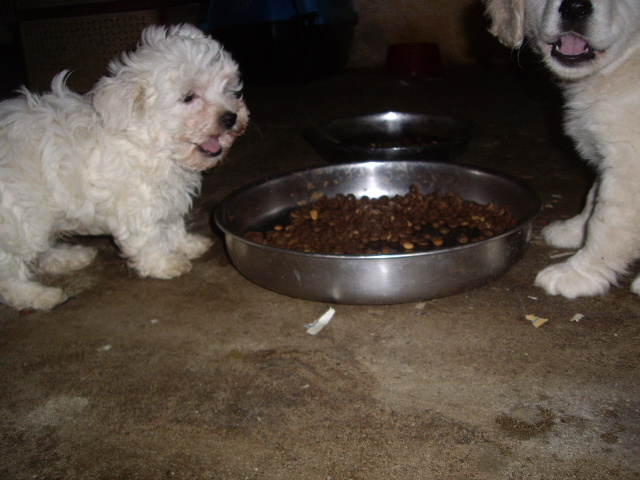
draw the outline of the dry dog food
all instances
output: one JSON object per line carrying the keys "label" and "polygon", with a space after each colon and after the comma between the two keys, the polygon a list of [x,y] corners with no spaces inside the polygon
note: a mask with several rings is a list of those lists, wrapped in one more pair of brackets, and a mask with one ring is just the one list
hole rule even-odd
{"label": "dry dog food", "polygon": [[288,214],[288,220],[263,231],[249,231],[244,238],[257,243],[285,249],[306,252],[343,255],[369,255],[430,250],[479,241],[501,233],[517,226],[517,220],[505,210],[492,203],[485,205],[463,199],[456,194],[435,192],[427,195],[421,193],[417,185],[411,185],[407,195],[384,196],[372,199],[365,196],[359,199],[352,195],[339,194],[332,198],[324,197],[313,203],[293,210]]}

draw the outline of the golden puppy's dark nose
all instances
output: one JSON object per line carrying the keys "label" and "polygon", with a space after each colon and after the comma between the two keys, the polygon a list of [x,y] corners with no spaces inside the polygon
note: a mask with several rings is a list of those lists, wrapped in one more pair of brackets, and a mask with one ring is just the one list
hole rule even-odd
{"label": "golden puppy's dark nose", "polygon": [[237,119],[237,115],[234,113],[229,111],[227,112],[226,112],[221,116],[219,120],[222,125],[228,129],[232,129],[235,124]]}
{"label": "golden puppy's dark nose", "polygon": [[593,6],[590,0],[563,0],[559,8],[559,11],[563,19],[572,22],[582,20],[591,15],[593,11]]}

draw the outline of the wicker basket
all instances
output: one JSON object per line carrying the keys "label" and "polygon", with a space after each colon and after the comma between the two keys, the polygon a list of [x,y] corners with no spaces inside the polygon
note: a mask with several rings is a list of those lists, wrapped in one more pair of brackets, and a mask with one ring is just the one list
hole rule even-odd
{"label": "wicker basket", "polygon": [[18,9],[33,9],[40,8],[61,7],[65,7],[71,5],[93,4],[104,3],[114,0],[14,0]]}
{"label": "wicker basket", "polygon": [[134,49],[140,38],[141,31],[148,25],[162,23],[174,24],[184,22],[198,24],[204,15],[203,0],[149,0],[133,2],[128,1],[84,0],[18,0],[17,5],[29,87],[41,91],[49,91],[53,76],[62,70],[67,69],[73,72],[68,81],[70,87],[79,92],[86,92],[103,75],[110,60],[120,55],[122,51]]}
{"label": "wicker basket", "polygon": [[141,31],[147,26],[158,22],[158,13],[155,9],[121,13],[27,21],[20,23],[23,42],[29,87],[41,91],[49,91],[53,76],[63,69],[68,69],[73,72],[68,81],[70,88],[80,92],[85,92],[103,75],[110,60],[119,55],[122,51],[134,48],[139,40]]}

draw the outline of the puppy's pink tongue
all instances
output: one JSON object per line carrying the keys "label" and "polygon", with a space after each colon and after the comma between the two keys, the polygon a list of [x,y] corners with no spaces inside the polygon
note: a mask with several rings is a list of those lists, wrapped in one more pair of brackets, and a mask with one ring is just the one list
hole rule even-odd
{"label": "puppy's pink tongue", "polygon": [[199,146],[201,150],[210,155],[215,156],[221,153],[222,148],[218,138],[216,137],[212,137],[204,143]]}
{"label": "puppy's pink tongue", "polygon": [[569,34],[562,37],[560,42],[559,49],[561,54],[568,56],[575,56],[583,54],[588,48],[587,43],[582,39],[574,35]]}

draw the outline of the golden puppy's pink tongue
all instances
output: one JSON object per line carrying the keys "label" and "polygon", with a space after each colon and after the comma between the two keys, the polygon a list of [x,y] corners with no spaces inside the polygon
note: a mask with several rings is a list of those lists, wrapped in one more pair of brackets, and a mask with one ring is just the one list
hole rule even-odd
{"label": "golden puppy's pink tongue", "polygon": [[587,42],[580,38],[574,35],[564,35],[560,40],[559,45],[559,50],[562,55],[571,56],[575,56],[580,55],[586,52],[589,48]]}
{"label": "golden puppy's pink tongue", "polygon": [[220,143],[218,137],[210,137],[204,144],[199,145],[199,149],[204,153],[210,156],[214,157],[220,155],[222,152],[222,148]]}

